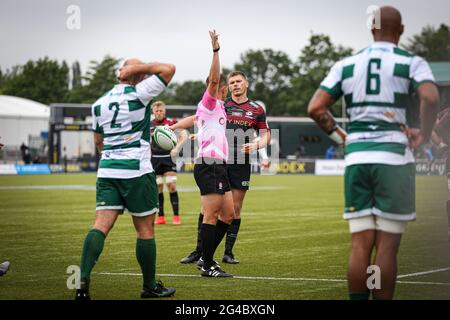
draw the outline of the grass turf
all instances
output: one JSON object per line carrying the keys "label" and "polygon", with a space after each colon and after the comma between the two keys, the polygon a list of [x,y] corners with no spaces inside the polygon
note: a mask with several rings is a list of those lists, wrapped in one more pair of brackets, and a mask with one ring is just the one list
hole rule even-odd
{"label": "grass turf", "polygon": [[[256,188],[247,194],[243,210],[243,220],[235,251],[236,256],[242,263],[234,266],[222,265],[226,271],[245,278],[213,279],[186,276],[199,274],[194,265],[181,265],[179,260],[193,250],[195,245],[199,200],[192,175],[179,175],[179,187],[191,188],[192,192],[180,192],[182,226],[171,225],[170,203],[166,194],[166,219],[169,224],[156,226],[157,255],[157,272],[166,285],[178,289],[173,299],[347,299],[346,273],[350,244],[348,228],[341,214],[343,204],[342,177],[288,176],[252,176],[252,187],[280,187],[267,190]],[[94,219],[95,193],[95,174],[78,175],[26,176],[0,176],[0,262],[7,259],[12,263],[10,272],[0,279],[0,299],[73,299],[75,293],[66,287],[68,265],[78,265],[84,238]],[[417,177],[417,221],[410,224],[402,242],[399,255],[399,275],[408,274],[450,267],[450,245],[447,240],[447,218],[445,212],[446,182],[444,177]],[[92,274],[91,296],[95,299],[138,299],[141,285],[140,269],[135,257],[135,234],[130,216],[126,214],[120,217],[105,243],[105,248]],[[396,299],[450,299],[450,270],[428,274],[405,277],[397,284]],[[216,254],[216,259],[221,259],[223,243]]]}

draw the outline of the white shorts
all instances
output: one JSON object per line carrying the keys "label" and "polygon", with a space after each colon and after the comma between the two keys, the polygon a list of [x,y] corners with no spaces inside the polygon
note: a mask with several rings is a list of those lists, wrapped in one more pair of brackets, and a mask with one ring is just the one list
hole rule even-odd
{"label": "white shorts", "polygon": [[366,216],[359,218],[348,219],[349,225],[350,233],[356,233],[368,230],[377,230],[389,233],[398,234],[402,234],[405,232],[408,221],[398,221],[386,219],[375,215],[369,215],[371,216]]}

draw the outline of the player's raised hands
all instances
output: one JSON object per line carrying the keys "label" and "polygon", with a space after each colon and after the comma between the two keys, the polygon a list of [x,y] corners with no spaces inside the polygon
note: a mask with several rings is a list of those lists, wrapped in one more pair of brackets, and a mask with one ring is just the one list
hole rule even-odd
{"label": "player's raised hands", "polygon": [[137,73],[137,69],[135,65],[128,65],[121,67],[118,71],[118,79],[122,81],[123,80],[129,79],[131,76]]}
{"label": "player's raised hands", "polygon": [[211,31],[209,31],[209,32],[211,39],[212,47],[214,52],[217,52],[220,48],[220,46],[218,40],[219,35],[217,34],[215,30]]}

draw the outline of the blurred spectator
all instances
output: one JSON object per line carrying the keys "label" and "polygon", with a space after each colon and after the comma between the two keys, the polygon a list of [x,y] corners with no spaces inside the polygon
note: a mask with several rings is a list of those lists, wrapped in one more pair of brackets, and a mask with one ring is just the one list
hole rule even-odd
{"label": "blurred spectator", "polygon": [[30,164],[31,162],[31,153],[30,155],[29,147],[24,144],[26,143],[22,143],[22,145],[20,147],[21,154],[23,162],[26,164]]}
{"label": "blurred spectator", "polygon": [[424,146],[424,152],[426,157],[429,161],[433,161],[435,157],[434,158],[433,150],[430,144],[428,144]]}
{"label": "blurred spectator", "polygon": [[325,155],[325,159],[335,159],[337,157],[337,153],[336,149],[334,145],[332,145],[328,148],[327,149]]}
{"label": "blurred spectator", "polygon": [[39,156],[35,156],[33,159],[32,163],[35,164],[40,164],[41,162],[41,161]]}
{"label": "blurred spectator", "polygon": [[295,155],[297,159],[299,159],[304,157],[306,153],[305,148],[301,142],[302,141],[300,141],[298,146],[294,154]]}

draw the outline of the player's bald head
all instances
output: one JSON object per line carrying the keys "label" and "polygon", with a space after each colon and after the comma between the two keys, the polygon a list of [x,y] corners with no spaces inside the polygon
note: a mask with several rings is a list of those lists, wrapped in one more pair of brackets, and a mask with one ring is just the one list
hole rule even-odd
{"label": "player's bald head", "polygon": [[[134,74],[126,78],[123,77],[119,79],[120,82],[127,83],[133,85],[135,85],[144,79],[146,75],[144,74]],[[136,58],[129,58],[131,59],[126,59],[123,64],[122,67],[136,65],[144,64],[142,61]]]}
{"label": "player's bald head", "polygon": [[125,60],[125,61],[123,65],[124,66],[131,65],[135,65],[142,64],[144,63],[140,60],[136,58],[132,58]]}
{"label": "player's bald head", "polygon": [[372,31],[375,41],[389,41],[393,42],[398,43],[401,35],[403,34],[404,28],[402,22],[402,18],[401,14],[399,10],[391,6],[383,6],[375,13],[379,18],[379,24],[377,25],[376,17]]}

